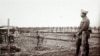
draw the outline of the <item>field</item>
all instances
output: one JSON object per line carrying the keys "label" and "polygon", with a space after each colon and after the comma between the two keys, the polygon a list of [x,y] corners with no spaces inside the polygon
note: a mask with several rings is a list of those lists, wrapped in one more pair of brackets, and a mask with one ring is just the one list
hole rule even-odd
{"label": "field", "polygon": [[[61,33],[48,33],[40,34],[42,35],[40,36],[44,38],[43,42],[39,43],[41,44],[41,49],[40,50],[36,50],[37,44],[36,46],[37,42],[37,38],[34,36],[29,36],[25,33],[26,34],[20,34],[20,37],[16,37],[15,39],[15,43],[12,45],[14,45],[19,48],[21,48],[21,51],[16,53],[16,54],[13,55],[16,56],[74,56],[75,52],[75,48],[76,50],[75,45],[76,39],[74,39],[69,35],[71,34]],[[90,51],[89,55],[92,56],[100,56],[100,38],[99,34],[91,34],[91,38],[89,40],[90,47]]]}

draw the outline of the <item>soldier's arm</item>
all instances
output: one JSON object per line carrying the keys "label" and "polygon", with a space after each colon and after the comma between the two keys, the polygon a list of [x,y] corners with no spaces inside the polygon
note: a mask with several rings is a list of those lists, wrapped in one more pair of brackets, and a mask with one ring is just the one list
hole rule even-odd
{"label": "soldier's arm", "polygon": [[76,35],[79,36],[86,27],[87,23],[83,21],[84,22],[81,22],[80,28]]}

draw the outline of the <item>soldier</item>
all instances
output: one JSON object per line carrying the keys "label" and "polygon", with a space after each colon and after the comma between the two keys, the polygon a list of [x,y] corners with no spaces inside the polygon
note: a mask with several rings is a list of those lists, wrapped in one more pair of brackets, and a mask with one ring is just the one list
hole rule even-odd
{"label": "soldier", "polygon": [[13,32],[10,32],[9,36],[8,37],[8,42],[10,43],[14,43],[14,37]]}
{"label": "soldier", "polygon": [[37,50],[40,50],[42,46],[44,38],[45,37],[43,37],[39,34],[42,33],[38,31],[36,32],[37,44],[37,48],[36,46]]}
{"label": "soldier", "polygon": [[2,31],[0,31],[0,44],[4,43],[3,42],[3,38],[2,35],[3,35]]}
{"label": "soldier", "polygon": [[37,46],[36,49],[39,50],[40,48],[40,36],[38,30],[36,33],[37,42]]}
{"label": "soldier", "polygon": [[7,32],[4,32],[4,38],[6,44],[7,41]]}
{"label": "soldier", "polygon": [[83,56],[88,56],[89,52],[89,46],[88,39],[90,36],[90,30],[88,30],[89,28],[90,22],[86,15],[87,15],[88,11],[82,10],[81,11],[81,15],[82,19],[79,30],[74,37],[77,36],[76,47],[76,55],[74,56],[78,56],[79,54],[80,48],[81,46],[81,51],[80,55]]}
{"label": "soldier", "polygon": [[40,37],[38,33],[38,30],[36,33],[37,42],[37,46],[38,46],[40,41]]}

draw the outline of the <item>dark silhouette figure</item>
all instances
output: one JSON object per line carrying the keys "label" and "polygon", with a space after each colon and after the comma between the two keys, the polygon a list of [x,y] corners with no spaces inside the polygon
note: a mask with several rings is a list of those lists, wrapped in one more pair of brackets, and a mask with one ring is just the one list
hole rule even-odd
{"label": "dark silhouette figure", "polygon": [[[80,56],[88,56],[89,53],[89,43],[88,43],[88,40],[90,36],[90,32],[92,31],[89,29],[90,22],[89,19],[87,18],[87,16],[86,16],[88,12],[89,11],[81,10],[81,17],[82,17],[82,20],[80,24],[79,31],[76,33],[76,35],[74,35],[74,37],[77,37],[77,41],[76,41],[76,53],[75,56],[78,56],[80,51],[80,52]],[[81,48],[80,47],[81,47]],[[80,52],[81,51],[81,52]]]}

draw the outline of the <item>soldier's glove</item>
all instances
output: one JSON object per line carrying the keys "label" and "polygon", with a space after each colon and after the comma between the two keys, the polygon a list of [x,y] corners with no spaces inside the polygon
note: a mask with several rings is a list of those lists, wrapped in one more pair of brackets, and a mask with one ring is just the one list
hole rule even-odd
{"label": "soldier's glove", "polygon": [[73,33],[73,37],[76,37],[75,33],[74,35]]}
{"label": "soldier's glove", "polygon": [[72,36],[75,40],[76,38],[76,34],[73,34]]}

